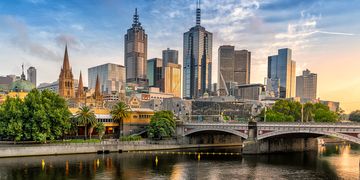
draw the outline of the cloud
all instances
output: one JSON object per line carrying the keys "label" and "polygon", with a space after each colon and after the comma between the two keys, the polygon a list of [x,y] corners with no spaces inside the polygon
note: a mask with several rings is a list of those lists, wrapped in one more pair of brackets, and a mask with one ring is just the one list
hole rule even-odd
{"label": "cloud", "polygon": [[17,47],[21,49],[25,52],[42,59],[47,60],[57,61],[61,58],[60,57],[57,53],[37,41],[32,40],[30,35],[29,33],[28,26],[22,21],[12,16],[2,16],[1,19],[5,24],[5,25],[8,29],[12,31],[12,33],[10,33],[14,36],[12,37],[11,42]]}
{"label": "cloud", "polygon": [[63,47],[66,43],[69,46],[71,46],[71,48],[79,50],[82,49],[84,49],[84,44],[79,41],[75,36],[67,34],[59,34],[55,39],[55,40],[58,45]]}

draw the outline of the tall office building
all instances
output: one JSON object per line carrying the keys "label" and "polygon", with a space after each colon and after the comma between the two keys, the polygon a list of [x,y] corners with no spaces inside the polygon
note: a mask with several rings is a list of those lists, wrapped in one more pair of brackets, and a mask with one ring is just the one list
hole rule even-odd
{"label": "tall office building", "polygon": [[27,81],[31,82],[36,88],[36,86],[37,73],[35,67],[29,67],[27,70]]}
{"label": "tall office building", "polygon": [[163,63],[162,59],[158,58],[155,58],[147,60],[147,76],[149,81],[149,87],[157,87],[161,88],[162,86],[162,77],[163,67]]}
{"label": "tall office building", "polygon": [[[177,50],[173,50],[169,48],[166,48],[168,49],[162,51],[162,55],[163,65],[161,66],[165,67],[169,63],[178,64],[178,52]],[[164,79],[165,73],[165,69],[163,69],[162,79],[163,77]]]}
{"label": "tall office building", "polygon": [[212,33],[206,31],[204,27],[201,26],[201,13],[200,4],[198,1],[196,11],[196,25],[189,30],[189,31],[184,33],[183,38],[183,67],[184,71],[183,80],[183,98],[190,99],[200,97],[207,91],[211,89],[212,80],[211,82],[212,52]]}
{"label": "tall office building", "polygon": [[181,97],[181,65],[179,64],[171,63],[167,63],[167,64],[163,69],[165,70],[164,79],[164,86],[163,88],[165,93],[172,94],[176,97]]}
{"label": "tall office building", "polygon": [[224,91],[224,94],[229,95],[229,90],[237,85],[250,84],[250,76],[251,56],[251,52],[244,50],[235,50],[234,46],[225,45],[219,47],[218,53],[219,67],[218,79],[219,87],[219,91]]}
{"label": "tall office building", "polygon": [[307,69],[306,69],[301,76],[297,76],[296,79],[296,97],[298,97],[310,99],[316,99],[317,89],[317,74],[313,73],[312,73]]}
{"label": "tall office building", "polygon": [[124,47],[125,50],[124,55],[126,71],[126,82],[131,83],[137,84],[140,86],[147,86],[147,62],[146,64],[147,56],[147,35],[144,30],[139,21],[139,16],[137,13],[137,9],[135,9],[135,15],[134,13],[132,28],[128,29],[124,39],[125,43]]}
{"label": "tall office building", "polygon": [[74,80],[72,72],[72,68],[70,66],[67,48],[67,45],[65,48],[64,60],[63,61],[63,66],[60,73],[59,78],[59,95],[65,98],[66,99],[70,99],[75,97],[75,91]]}
{"label": "tall office building", "polygon": [[276,97],[285,98],[295,97],[295,82],[296,62],[292,60],[292,53],[291,49],[287,48],[283,48],[285,49],[279,49],[278,51],[278,55],[269,56],[268,59],[268,78],[270,83],[271,81],[271,86],[275,87],[279,86],[275,84],[279,84],[280,88],[279,89],[280,92],[274,92],[274,93]]}
{"label": "tall office building", "polygon": [[89,68],[88,69],[88,86],[91,90],[96,88],[96,82],[97,78],[99,79],[99,83],[100,93],[105,94],[111,94],[114,92],[122,93],[125,94],[125,75],[125,67],[121,65],[109,63],[105,64]]}

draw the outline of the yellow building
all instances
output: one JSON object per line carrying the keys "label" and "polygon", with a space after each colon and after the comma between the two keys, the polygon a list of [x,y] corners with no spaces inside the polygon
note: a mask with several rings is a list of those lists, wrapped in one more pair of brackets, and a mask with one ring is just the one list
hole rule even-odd
{"label": "yellow building", "polygon": [[172,94],[176,97],[181,97],[181,65],[172,63],[168,63],[165,69],[164,91],[166,93]]}
{"label": "yellow building", "polygon": [[[130,112],[128,118],[124,119],[124,135],[132,134],[133,133],[140,132],[146,128],[149,125],[151,117],[154,115],[154,111],[150,109],[142,108],[130,108]],[[110,114],[111,109],[101,108],[95,108],[93,110],[98,121],[99,122],[103,122],[105,127],[106,127],[105,134],[113,135],[117,135],[119,131],[119,124],[116,122],[114,122]],[[69,109],[74,116],[79,109],[77,108],[69,108]],[[79,127],[79,135],[84,134],[83,129],[83,127]]]}

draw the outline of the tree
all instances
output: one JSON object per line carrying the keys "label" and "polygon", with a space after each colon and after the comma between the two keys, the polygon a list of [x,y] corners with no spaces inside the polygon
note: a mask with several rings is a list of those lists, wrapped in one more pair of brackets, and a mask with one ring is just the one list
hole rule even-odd
{"label": "tree", "polygon": [[22,112],[24,108],[24,103],[18,98],[7,98],[0,108],[0,132],[2,135],[11,139],[16,143],[16,141],[20,141],[23,137],[23,123],[24,125]]}
{"label": "tree", "polygon": [[101,140],[105,132],[106,128],[104,125],[105,124],[101,122],[97,122],[95,126],[95,129],[99,136],[100,141]]}
{"label": "tree", "polygon": [[314,114],[315,114],[314,118],[315,122],[336,122],[338,119],[338,115],[336,113],[329,110],[324,110],[326,109],[318,108],[320,109],[316,109]]}
{"label": "tree", "polygon": [[313,104],[311,103],[305,103],[307,104],[303,105],[303,121],[306,122],[310,122],[314,120],[314,112],[315,108]]}
{"label": "tree", "polygon": [[[95,113],[87,106],[86,105],[81,107],[80,107],[76,114],[76,118],[78,119],[79,124],[80,124],[84,125],[85,129],[85,139],[87,139],[87,131],[89,126],[92,127],[96,124],[97,120],[96,119]],[[90,134],[90,140],[91,138],[91,132]]]}
{"label": "tree", "polygon": [[172,137],[175,133],[176,127],[176,123],[172,111],[157,111],[151,118],[150,124],[148,128],[148,136],[151,138],[160,139],[168,137]]}
{"label": "tree", "polygon": [[123,102],[121,101],[114,105],[110,113],[112,115],[112,119],[119,124],[119,137],[123,135],[123,127],[124,119],[128,117],[130,113],[131,110],[129,106]]}
{"label": "tree", "polygon": [[360,110],[356,110],[352,112],[351,112],[349,116],[349,120],[357,122],[360,122]]}
{"label": "tree", "polygon": [[25,121],[24,128],[25,138],[44,143],[46,143],[47,139],[53,140],[61,137],[68,132],[71,124],[70,120],[71,114],[69,110],[65,100],[61,97],[53,92],[46,90],[41,92],[34,88],[24,99],[25,107],[23,113]]}

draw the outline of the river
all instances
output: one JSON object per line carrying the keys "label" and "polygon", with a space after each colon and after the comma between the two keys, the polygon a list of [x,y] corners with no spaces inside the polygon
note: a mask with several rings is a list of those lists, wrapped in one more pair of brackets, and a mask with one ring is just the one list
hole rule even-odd
{"label": "river", "polygon": [[102,155],[92,154],[49,156],[23,157],[21,158],[0,158],[0,179],[34,179],[38,180],[45,179],[180,179],[202,179],[207,180],[224,179],[228,180],[233,179],[306,179],[359,179],[359,171],[360,145],[348,144],[334,144],[322,147],[318,152],[292,153],[288,153],[265,155],[240,155],[238,148],[224,148],[196,150],[196,149],[176,151],[140,152],[114,153]]}

